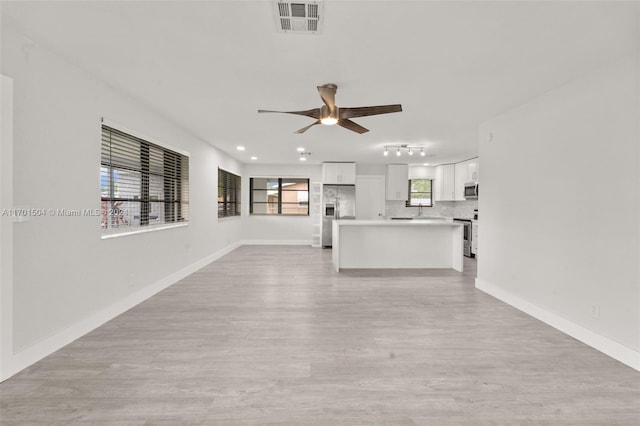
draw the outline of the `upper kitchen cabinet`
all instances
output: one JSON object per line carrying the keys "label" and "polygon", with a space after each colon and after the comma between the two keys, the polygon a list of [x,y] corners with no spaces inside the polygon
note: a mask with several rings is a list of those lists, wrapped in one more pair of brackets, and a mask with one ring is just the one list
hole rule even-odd
{"label": "upper kitchen cabinet", "polygon": [[455,164],[445,164],[444,165],[440,165],[435,168],[436,176],[434,184],[434,201],[456,201],[455,192]]}
{"label": "upper kitchen cabinet", "polygon": [[468,178],[467,182],[478,182],[479,180],[479,158],[477,157],[475,158],[467,161],[467,178]]}
{"label": "upper kitchen cabinet", "polygon": [[464,193],[464,185],[468,182],[477,182],[479,179],[479,158],[474,158],[469,160],[455,164],[455,200],[458,201],[465,200]]}
{"label": "upper kitchen cabinet", "polygon": [[386,183],[386,200],[408,201],[408,188],[409,172],[407,164],[387,164]]}
{"label": "upper kitchen cabinet", "polygon": [[454,167],[454,181],[455,193],[454,198],[456,201],[461,200],[465,200],[464,193],[464,185],[467,181],[468,169],[468,165],[466,161],[464,162],[456,163]]}
{"label": "upper kitchen cabinet", "polygon": [[334,162],[330,163],[328,162],[322,164],[322,180],[323,184],[330,184],[355,185],[356,181],[356,163],[338,162]]}

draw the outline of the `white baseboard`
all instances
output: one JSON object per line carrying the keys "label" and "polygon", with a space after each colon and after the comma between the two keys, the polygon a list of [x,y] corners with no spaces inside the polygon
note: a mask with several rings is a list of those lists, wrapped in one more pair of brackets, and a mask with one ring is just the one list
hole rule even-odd
{"label": "white baseboard", "polygon": [[636,370],[640,371],[640,352],[620,344],[590,330],[553,313],[539,307],[488,282],[480,279],[476,279],[476,288],[516,308],[566,334]]}
{"label": "white baseboard", "polygon": [[241,246],[239,242],[230,245],[178,271],[154,283],[147,286],[119,301],[105,308],[20,352],[12,354],[10,358],[6,360],[0,381],[4,381],[15,374],[93,330],[158,293],[205,266]]}
{"label": "white baseboard", "polygon": [[313,241],[309,240],[243,240],[241,245],[306,245],[311,246]]}

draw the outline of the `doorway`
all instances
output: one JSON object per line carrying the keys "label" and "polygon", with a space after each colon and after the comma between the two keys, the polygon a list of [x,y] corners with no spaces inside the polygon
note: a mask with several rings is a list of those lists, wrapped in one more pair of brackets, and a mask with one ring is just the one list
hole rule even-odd
{"label": "doorway", "polygon": [[384,218],[386,209],[385,190],[385,177],[381,175],[358,175],[356,179],[356,220],[380,220]]}

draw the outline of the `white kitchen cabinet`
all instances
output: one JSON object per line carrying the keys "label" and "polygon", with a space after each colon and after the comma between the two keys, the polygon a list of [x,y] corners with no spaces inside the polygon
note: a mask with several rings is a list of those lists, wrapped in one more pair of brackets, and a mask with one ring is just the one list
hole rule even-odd
{"label": "white kitchen cabinet", "polygon": [[479,160],[477,157],[472,159],[461,162],[455,164],[455,201],[461,201],[465,200],[464,193],[464,185],[468,182],[477,182],[479,179]]}
{"label": "white kitchen cabinet", "polygon": [[355,185],[356,181],[356,164],[347,162],[331,162],[331,163],[322,163],[322,180],[324,184],[345,184]]}
{"label": "white kitchen cabinet", "polygon": [[444,164],[436,167],[436,175],[434,193],[434,201],[455,201],[455,164]]}
{"label": "white kitchen cabinet", "polygon": [[454,182],[455,192],[454,199],[457,201],[465,200],[464,191],[464,185],[467,181],[468,171],[468,161],[456,163],[454,167]]}
{"label": "white kitchen cabinet", "polygon": [[468,160],[467,163],[467,174],[468,182],[478,182],[479,180],[479,158],[473,158],[475,159]]}
{"label": "white kitchen cabinet", "polygon": [[408,201],[408,164],[387,164],[386,183],[386,200]]}

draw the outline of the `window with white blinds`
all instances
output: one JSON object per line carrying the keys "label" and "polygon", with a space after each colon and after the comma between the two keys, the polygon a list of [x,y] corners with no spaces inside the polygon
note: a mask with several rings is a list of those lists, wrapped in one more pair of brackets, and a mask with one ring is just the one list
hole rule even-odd
{"label": "window with white blinds", "polygon": [[175,223],[186,223],[189,219],[189,158],[184,155],[102,124],[101,163],[101,198],[102,218],[101,225],[103,232],[109,234],[132,231],[142,228]]}
{"label": "window with white blinds", "polygon": [[221,218],[241,215],[241,177],[227,171],[218,168],[218,218]]}

